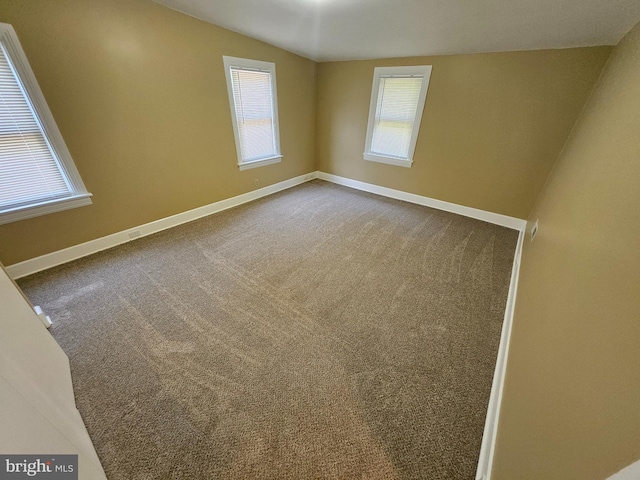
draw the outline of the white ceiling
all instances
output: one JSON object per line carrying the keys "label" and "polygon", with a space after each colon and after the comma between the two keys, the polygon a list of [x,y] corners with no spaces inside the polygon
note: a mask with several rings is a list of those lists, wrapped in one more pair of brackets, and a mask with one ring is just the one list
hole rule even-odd
{"label": "white ceiling", "polygon": [[168,7],[318,61],[434,55],[557,48],[600,45],[615,45],[640,19],[640,0],[154,0]]}

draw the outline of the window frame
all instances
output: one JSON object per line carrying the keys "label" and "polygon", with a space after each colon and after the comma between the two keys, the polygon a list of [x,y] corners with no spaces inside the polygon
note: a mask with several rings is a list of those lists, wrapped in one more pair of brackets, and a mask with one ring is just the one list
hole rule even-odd
{"label": "window frame", "polygon": [[[239,170],[244,170],[279,163],[283,157],[280,145],[279,122],[277,92],[276,72],[275,63],[228,56],[223,56],[223,61],[225,72],[231,117],[232,121]],[[270,74],[271,93],[274,133],[275,155],[268,157],[249,161],[245,161],[242,156],[240,136],[234,96],[231,69],[235,67],[248,70],[259,70]]]}
{"label": "window frame", "polygon": [[[412,165],[423,113],[432,69],[432,65],[414,66],[375,67],[374,72],[370,104],[365,145],[365,151],[362,156],[365,160],[410,168]],[[422,76],[422,83],[417,105],[407,157],[398,157],[374,152],[371,150],[380,83],[381,77],[398,77],[417,76]]]}
{"label": "window frame", "polygon": [[0,43],[18,79],[18,83],[30,106],[35,119],[40,126],[46,141],[50,146],[61,172],[67,183],[71,192],[69,196],[46,200],[36,201],[32,203],[15,207],[0,209],[0,225],[60,211],[92,204],[91,198],[92,194],[88,192],[81,178],[38,83],[14,29],[10,24],[0,23]]}

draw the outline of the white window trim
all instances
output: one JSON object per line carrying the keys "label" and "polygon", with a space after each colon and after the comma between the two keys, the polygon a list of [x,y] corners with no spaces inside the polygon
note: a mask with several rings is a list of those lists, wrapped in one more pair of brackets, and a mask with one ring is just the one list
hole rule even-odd
{"label": "white window trim", "polygon": [[[368,120],[365,148],[363,156],[365,160],[410,168],[412,165],[418,136],[431,74],[432,66],[428,65],[421,66],[379,67],[374,68],[374,73]],[[407,158],[402,157],[398,157],[371,152],[371,149],[379,89],[380,79],[387,76],[409,76],[411,75],[422,76],[423,79],[417,107],[415,119]]]}
{"label": "white window trim", "polygon": [[277,155],[275,156],[257,160],[240,163],[238,166],[240,171],[259,167],[274,164],[281,162],[282,155]]}
{"label": "white window trim", "polygon": [[67,178],[72,194],[64,197],[0,211],[0,225],[29,218],[92,204],[91,195],[87,190],[75,166],[70,153],[58,128],[35,77],[15,31],[11,25],[0,23],[0,39],[18,76],[22,87],[33,107],[35,115],[43,130],[45,137],[57,156],[63,175]]}
{"label": "white window trim", "polygon": [[[244,170],[279,163],[283,157],[281,153],[280,144],[277,90],[275,64],[271,62],[267,62],[228,56],[223,56],[223,60],[231,115],[239,170]],[[238,122],[233,94],[233,89],[231,71],[231,67],[238,67],[265,71],[269,71],[270,75],[272,94],[272,105],[276,154],[274,156],[251,161],[244,161],[242,157],[240,137],[238,126]]]}

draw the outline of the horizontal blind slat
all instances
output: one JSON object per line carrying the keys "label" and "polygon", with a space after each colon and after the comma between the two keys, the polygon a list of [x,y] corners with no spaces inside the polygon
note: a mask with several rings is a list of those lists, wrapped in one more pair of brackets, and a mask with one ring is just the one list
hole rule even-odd
{"label": "horizontal blind slat", "polygon": [[401,158],[408,157],[414,122],[423,80],[423,76],[412,76],[402,77],[393,76],[380,78],[372,139],[371,152]]}
{"label": "horizontal blind slat", "polygon": [[0,98],[0,209],[7,209],[60,197],[69,196],[71,192],[54,153],[46,139],[43,131],[12,67],[5,48],[0,43]]}
{"label": "horizontal blind slat", "polygon": [[240,148],[243,161],[248,161],[277,155],[276,149],[271,82],[271,76],[269,72],[257,70],[249,70],[231,67],[233,92],[240,143]]}

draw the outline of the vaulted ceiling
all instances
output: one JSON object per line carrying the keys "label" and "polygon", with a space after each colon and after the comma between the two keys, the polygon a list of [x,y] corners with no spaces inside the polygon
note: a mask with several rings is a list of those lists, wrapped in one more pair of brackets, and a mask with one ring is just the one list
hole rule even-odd
{"label": "vaulted ceiling", "polygon": [[280,47],[317,61],[432,55],[558,48],[616,44],[640,19],[640,1],[636,0],[154,0],[159,3],[209,22]]}

